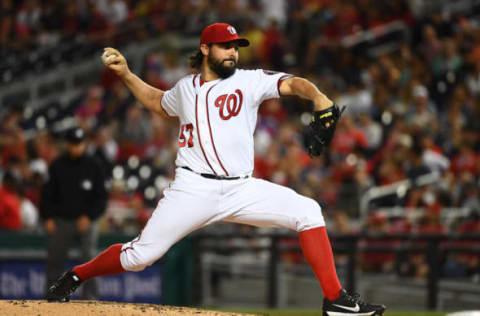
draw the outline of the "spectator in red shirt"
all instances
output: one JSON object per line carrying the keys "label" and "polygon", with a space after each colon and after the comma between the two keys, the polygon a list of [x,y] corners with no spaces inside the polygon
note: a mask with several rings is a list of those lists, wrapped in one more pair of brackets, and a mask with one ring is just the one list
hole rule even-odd
{"label": "spectator in red shirt", "polygon": [[21,206],[19,197],[17,193],[19,186],[19,180],[15,177],[13,173],[7,171],[4,175],[1,188],[0,189],[0,229],[15,230],[20,230],[22,226],[20,207]]}
{"label": "spectator in red shirt", "polygon": [[456,176],[464,172],[469,172],[476,176],[477,170],[477,161],[478,157],[473,150],[468,144],[463,143],[460,147],[459,153],[454,156],[452,162],[451,166],[451,170],[453,171]]}
{"label": "spectator in red shirt", "polygon": [[[366,271],[392,271],[394,267],[395,254],[391,252],[374,251],[376,252],[371,252],[363,253],[360,257],[361,266]],[[368,216],[365,227],[366,232],[373,235],[378,235],[387,234],[389,231],[389,223],[387,214],[381,211],[376,211]],[[363,246],[374,247],[385,247],[389,248],[395,246],[396,241],[385,239],[374,239],[368,240],[369,239],[360,241]]]}
{"label": "spectator in red shirt", "polygon": [[103,97],[104,95],[104,90],[99,86],[93,86],[89,88],[88,93],[85,99],[81,105],[77,109],[75,114],[77,119],[82,127],[86,130],[91,130],[97,123],[98,117],[102,111],[104,107]]}
{"label": "spectator in red shirt", "polygon": [[363,131],[355,126],[352,118],[348,115],[344,115],[339,123],[338,128],[332,141],[331,150],[340,154],[347,155],[357,148],[365,149],[367,146],[367,140],[365,135]]}
{"label": "spectator in red shirt", "polygon": [[0,131],[0,160],[4,166],[8,164],[14,157],[18,158],[22,160],[26,158],[26,145],[24,132],[20,126],[20,122],[23,113],[21,108],[15,108],[11,110],[1,122]]}
{"label": "spectator in red shirt", "polygon": [[282,57],[284,52],[285,40],[284,36],[280,29],[277,20],[270,20],[270,25],[266,28],[264,40],[262,44],[263,62],[270,65],[274,69],[281,69],[283,65]]}
{"label": "spectator in red shirt", "polygon": [[65,4],[64,15],[61,23],[62,29],[61,29],[63,37],[67,40],[71,40],[82,31],[82,23],[80,15],[80,11],[78,3],[75,1],[70,1]]}

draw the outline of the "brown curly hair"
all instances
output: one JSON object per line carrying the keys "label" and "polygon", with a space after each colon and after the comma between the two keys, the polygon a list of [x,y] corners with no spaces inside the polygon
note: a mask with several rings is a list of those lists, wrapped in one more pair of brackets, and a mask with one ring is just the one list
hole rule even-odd
{"label": "brown curly hair", "polygon": [[[200,70],[203,60],[203,56],[204,56],[200,49],[197,50],[197,51],[190,56],[188,61],[189,65],[192,69]],[[213,44],[208,44],[208,47],[211,47],[212,45]]]}
{"label": "brown curly hair", "polygon": [[197,51],[190,56],[188,62],[190,67],[199,71],[203,60],[203,56],[204,56],[200,49],[197,50],[199,51]]}

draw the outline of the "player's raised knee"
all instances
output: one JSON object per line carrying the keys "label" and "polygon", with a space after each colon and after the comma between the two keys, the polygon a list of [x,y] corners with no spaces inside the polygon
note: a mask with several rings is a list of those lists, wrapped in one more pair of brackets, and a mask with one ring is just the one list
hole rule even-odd
{"label": "player's raised knee", "polygon": [[318,227],[325,226],[325,222],[321,210],[321,208],[317,201],[310,198],[305,198],[303,202],[303,207],[300,211],[300,214],[296,229],[299,232]]}

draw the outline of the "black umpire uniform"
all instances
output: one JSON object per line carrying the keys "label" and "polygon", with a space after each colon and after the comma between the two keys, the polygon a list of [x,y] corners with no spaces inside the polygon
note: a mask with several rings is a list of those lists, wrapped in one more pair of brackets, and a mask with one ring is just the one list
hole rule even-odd
{"label": "black umpire uniform", "polygon": [[[84,262],[90,260],[96,253],[98,234],[97,220],[104,212],[108,197],[105,185],[106,179],[105,172],[101,164],[96,158],[86,155],[85,151],[86,145],[84,131],[77,127],[66,132],[66,152],[53,161],[49,168],[49,177],[42,190],[41,203],[41,210],[48,236],[47,283],[47,289],[65,269],[68,258],[68,252],[75,238],[80,242],[81,254],[80,260]],[[95,282],[88,281],[84,286],[82,299],[98,299],[98,290]]]}

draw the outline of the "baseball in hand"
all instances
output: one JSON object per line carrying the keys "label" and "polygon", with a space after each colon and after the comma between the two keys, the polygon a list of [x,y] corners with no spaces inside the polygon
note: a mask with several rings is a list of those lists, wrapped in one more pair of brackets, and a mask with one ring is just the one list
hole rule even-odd
{"label": "baseball in hand", "polygon": [[116,54],[111,52],[105,51],[104,52],[101,57],[102,61],[106,66],[108,62],[112,59],[116,57]]}

